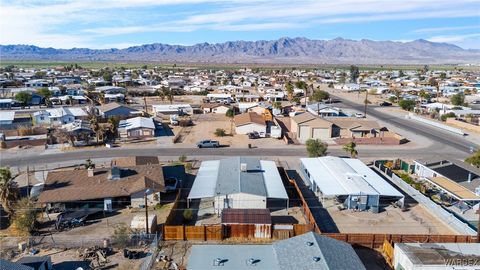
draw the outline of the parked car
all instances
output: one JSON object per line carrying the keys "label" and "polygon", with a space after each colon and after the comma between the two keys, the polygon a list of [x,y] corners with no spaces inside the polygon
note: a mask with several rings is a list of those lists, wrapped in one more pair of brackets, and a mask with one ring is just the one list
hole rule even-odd
{"label": "parked car", "polygon": [[391,106],[392,104],[392,103],[384,101],[382,102],[381,103],[380,101],[379,106]]}
{"label": "parked car", "polygon": [[216,148],[220,146],[219,142],[218,141],[210,140],[203,140],[197,143],[197,145],[198,148]]}
{"label": "parked car", "polygon": [[355,113],[355,117],[358,118],[363,118],[366,116],[362,113]]}
{"label": "parked car", "polygon": [[253,132],[248,133],[248,138],[251,139],[258,139],[260,136],[258,132],[255,131]]}

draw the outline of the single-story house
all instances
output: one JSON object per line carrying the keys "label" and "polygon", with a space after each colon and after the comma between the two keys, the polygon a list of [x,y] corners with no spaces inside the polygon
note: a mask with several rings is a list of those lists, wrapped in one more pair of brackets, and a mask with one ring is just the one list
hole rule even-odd
{"label": "single-story house", "polygon": [[431,185],[443,193],[448,195],[451,199],[462,202],[466,206],[472,207],[476,204],[480,203],[480,171],[470,165],[459,162],[439,159],[439,160],[414,160],[415,174],[416,174],[424,179]]}
{"label": "single-story house", "polygon": [[128,117],[138,115],[142,112],[138,110],[125,105],[124,105],[114,102],[106,104],[97,107],[98,111],[98,114],[102,117],[106,118],[118,116],[119,117]]}
{"label": "single-story house", "polygon": [[124,94],[126,93],[126,89],[122,87],[112,86],[100,86],[102,87],[97,87],[95,88],[95,92],[107,94],[115,94],[120,93]]}
{"label": "single-story house", "polygon": [[329,121],[322,118],[317,117],[309,113],[302,113],[290,118],[290,129],[294,136],[301,143],[305,143],[309,139],[315,139],[326,140],[334,137],[338,137],[340,133],[340,129],[335,125]]}
{"label": "single-story house", "polygon": [[220,214],[224,208],[259,209],[263,209],[267,208],[267,198],[289,200],[276,165],[274,161],[261,160],[254,158],[236,157],[219,160],[203,161],[200,167],[192,187],[188,196],[188,201],[195,199],[210,200],[213,202],[213,213]]}
{"label": "single-story house", "polygon": [[322,117],[343,116],[345,115],[340,108],[339,108],[318,102],[316,103],[308,104],[307,107],[307,111],[315,115],[322,116]]}
{"label": "single-story house", "polygon": [[155,131],[156,127],[153,119],[144,117],[135,117],[119,121],[118,131],[121,138],[140,138],[155,137]]}
{"label": "single-story house", "polygon": [[[53,268],[52,262],[50,256],[25,256],[16,261],[16,264],[19,264],[30,267],[34,270],[52,270]],[[17,268],[12,268],[15,269]]]}
{"label": "single-story house", "polygon": [[240,114],[234,116],[235,130],[237,134],[247,134],[255,131],[260,133],[261,132],[266,133],[266,130],[267,126],[264,117],[261,115],[253,112],[249,112],[247,113]]}
{"label": "single-story house", "polygon": [[375,213],[379,212],[381,206],[388,205],[392,202],[397,202],[403,207],[404,197],[401,193],[368,167],[361,161],[357,159],[333,157],[334,156],[326,156],[315,158],[301,158],[301,172],[309,187],[320,199],[324,204],[327,199],[338,200],[343,203],[344,207],[348,209],[365,210],[370,210]]}
{"label": "single-story house", "polygon": [[446,270],[454,269],[477,270],[480,268],[480,245],[477,243],[395,243],[393,258],[393,265],[395,269],[410,270],[421,270],[425,269]]}
{"label": "single-story house", "polygon": [[148,205],[154,205],[160,202],[160,193],[165,192],[165,183],[162,165],[158,164],[145,164],[147,165],[125,166],[121,166],[113,165],[109,168],[82,169],[73,171],[72,170],[54,171],[49,172],[45,184],[44,189],[38,197],[38,203],[44,203],[48,205],[57,204],[63,204],[67,209],[86,208],[99,208],[108,211],[115,208],[130,205],[134,207],[138,207],[145,204],[144,199],[145,194],[148,189],[147,200]]}
{"label": "single-story house", "polygon": [[193,113],[193,109],[191,105],[189,104],[161,104],[159,105],[152,105],[153,110],[156,116],[160,114],[165,115],[171,115],[175,114],[180,115],[192,115]]}
{"label": "single-story house", "polygon": [[356,138],[379,137],[383,137],[387,135],[388,129],[385,127],[379,125],[377,121],[367,119],[363,118],[349,117],[330,117],[325,119],[330,122],[339,128],[338,136],[344,138]]}
{"label": "single-story house", "polygon": [[287,239],[277,241],[271,244],[264,245],[260,244],[238,245],[193,245],[188,262],[187,269],[192,270],[214,270],[218,269],[239,270],[257,269],[284,270],[296,269],[301,270],[325,270],[329,269],[356,270],[366,270],[364,265],[350,244],[325,236],[311,232],[309,232],[298,236]]}
{"label": "single-story house", "polygon": [[11,126],[13,123],[15,116],[15,111],[0,111],[0,126],[2,130],[5,126]]}
{"label": "single-story house", "polygon": [[35,125],[42,126],[56,126],[63,125],[74,122],[76,120],[83,120],[87,119],[88,115],[86,111],[82,108],[78,107],[60,107],[62,108],[45,109],[47,110],[38,111],[33,114],[34,121]]}
{"label": "single-story house", "polygon": [[204,113],[209,113],[226,114],[226,113],[230,108],[231,107],[222,103],[205,103],[201,105],[201,107]]}

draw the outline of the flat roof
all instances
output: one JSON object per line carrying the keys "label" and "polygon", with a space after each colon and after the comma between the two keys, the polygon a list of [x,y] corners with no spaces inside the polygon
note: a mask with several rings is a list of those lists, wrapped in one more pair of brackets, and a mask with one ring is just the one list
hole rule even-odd
{"label": "flat roof", "polygon": [[480,262],[478,259],[480,256],[480,245],[477,243],[427,243],[423,244],[417,243],[396,243],[394,248],[402,250],[414,265],[434,265],[445,266],[445,262],[449,260],[455,261],[458,260],[470,260],[474,262],[476,266],[480,266]]}
{"label": "flat roof", "polygon": [[301,162],[308,171],[310,176],[321,191],[324,196],[351,195],[372,195],[389,196],[403,198],[404,196],[387,182],[358,159],[342,158],[330,156],[325,157],[311,158],[302,158]]}
{"label": "flat roof", "polygon": [[474,193],[465,187],[445,177],[433,177],[429,178],[426,178],[428,181],[445,191],[449,192],[450,193],[458,199],[461,200],[480,200],[480,196],[478,196]]}
{"label": "flat roof", "polygon": [[[193,245],[191,249],[190,258],[189,256],[187,269],[192,270],[211,270],[225,269],[240,270],[263,269],[270,269],[272,270],[279,269],[276,258],[271,245]],[[216,266],[215,261],[217,258],[222,260],[221,266]],[[253,265],[249,265],[248,262],[251,258],[257,262]]]}

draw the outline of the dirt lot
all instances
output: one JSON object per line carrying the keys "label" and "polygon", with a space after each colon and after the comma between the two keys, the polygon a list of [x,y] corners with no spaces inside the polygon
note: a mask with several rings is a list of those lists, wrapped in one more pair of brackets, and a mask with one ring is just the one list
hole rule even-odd
{"label": "dirt lot", "polygon": [[403,212],[398,208],[390,206],[380,213],[362,212],[355,212],[351,210],[338,210],[336,206],[327,207],[328,212],[331,216],[335,223],[341,233],[377,233],[400,234],[456,234],[439,220],[432,215],[421,205],[416,205]]}
{"label": "dirt lot", "polygon": [[[218,114],[200,114],[193,117],[195,125],[190,128],[185,128],[186,135],[182,144],[192,146],[196,145],[197,142],[204,139],[209,139],[218,140],[221,145],[227,145],[231,147],[246,147],[250,144],[255,147],[269,148],[270,147],[277,147],[281,146],[285,148],[285,144],[282,140],[270,138],[248,139],[248,135],[237,135],[221,137],[217,137],[213,134],[217,128],[224,129],[228,135],[231,129],[230,119],[224,115]],[[180,128],[175,127],[174,132],[180,132]],[[235,126],[233,124],[233,131],[235,130]]]}

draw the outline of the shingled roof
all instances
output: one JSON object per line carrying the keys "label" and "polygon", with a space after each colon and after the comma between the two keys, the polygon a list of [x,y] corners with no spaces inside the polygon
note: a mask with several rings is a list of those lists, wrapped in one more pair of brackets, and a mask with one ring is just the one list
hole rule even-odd
{"label": "shingled roof", "polygon": [[120,168],[120,179],[111,179],[111,168],[94,169],[94,175],[89,178],[87,170],[74,170],[49,172],[45,184],[45,190],[39,195],[38,202],[42,203],[63,202],[100,199],[127,196],[146,189],[151,189],[156,192],[162,192],[165,188],[162,165],[156,164],[151,164],[147,165],[142,165]]}

